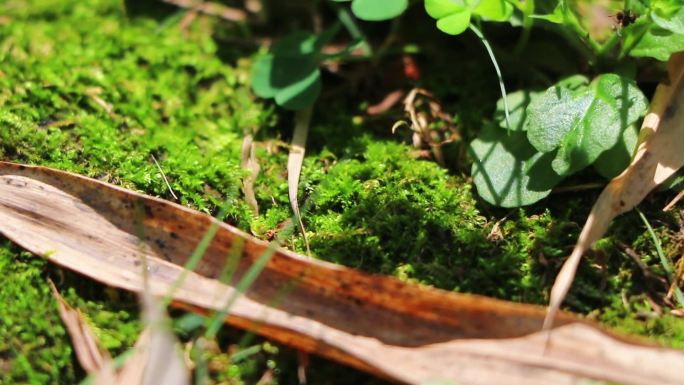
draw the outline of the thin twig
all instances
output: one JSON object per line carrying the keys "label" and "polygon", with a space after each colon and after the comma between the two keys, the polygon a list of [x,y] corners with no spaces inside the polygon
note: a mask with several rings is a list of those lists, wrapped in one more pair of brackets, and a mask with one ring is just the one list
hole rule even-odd
{"label": "thin twig", "polygon": [[204,1],[186,0],[161,0],[167,3],[183,8],[188,8],[207,15],[219,17],[226,20],[233,21],[244,21],[247,17],[247,13],[243,10],[226,6],[222,4]]}
{"label": "thin twig", "polygon": [[169,182],[165,174],[160,165],[156,159],[153,154],[151,154],[151,158],[152,158],[162,177],[168,189],[175,200],[178,200],[178,198],[175,194],[171,187]]}
{"label": "thin twig", "polygon": [[663,208],[664,213],[665,212],[670,211],[683,197],[684,199],[684,190],[682,190]]}
{"label": "thin twig", "polygon": [[562,193],[582,191],[596,189],[605,187],[606,183],[586,183],[584,184],[558,187],[553,189],[551,193]]}

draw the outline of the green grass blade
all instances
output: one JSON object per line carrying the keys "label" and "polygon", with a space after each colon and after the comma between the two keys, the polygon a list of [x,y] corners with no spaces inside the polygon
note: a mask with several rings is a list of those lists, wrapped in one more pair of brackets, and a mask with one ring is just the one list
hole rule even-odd
{"label": "green grass blade", "polygon": [[[645,216],[641,211],[637,209],[639,215],[645,225],[650,236],[654,244],[655,244],[656,250],[662,266],[666,273],[669,282],[673,282],[673,274],[674,270],[665,255],[660,242],[652,227],[649,222]],[[684,295],[679,287],[675,287],[675,296],[680,306],[684,307]]]}

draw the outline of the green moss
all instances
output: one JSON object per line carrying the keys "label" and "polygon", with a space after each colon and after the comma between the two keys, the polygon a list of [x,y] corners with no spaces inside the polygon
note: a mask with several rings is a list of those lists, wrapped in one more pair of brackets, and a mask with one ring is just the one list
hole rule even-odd
{"label": "green moss", "polygon": [[[216,56],[216,45],[200,23],[185,36],[174,29],[162,29],[157,22],[143,18],[127,19],[119,1],[77,2],[17,1],[1,6],[6,21],[0,22],[0,60],[4,64],[0,73],[0,159],[49,166],[80,173],[173,200],[152,158],[158,159],[180,203],[214,214],[219,206],[226,208],[229,222],[246,229],[251,221],[250,210],[239,197],[242,171],[239,167],[239,152],[243,133],[273,125],[273,113],[254,101],[247,84],[248,63],[242,60],[234,67],[225,65]],[[46,261],[19,252],[5,243],[0,248],[0,268],[9,281],[0,290],[0,296],[5,304],[0,315],[3,339],[0,354],[4,377],[1,382],[42,384],[73,383],[83,375],[78,368],[46,283],[45,270],[51,269],[68,303],[82,310],[104,345],[116,356],[132,345],[140,329],[135,298],[46,266]]]}
{"label": "green moss", "polygon": [[74,286],[78,287],[78,277],[50,266],[45,259],[35,257],[25,252],[20,252],[4,240],[0,248],[0,274],[7,279],[0,287],[0,300],[3,305],[0,314],[0,335],[4,336],[0,344],[0,366],[8,369],[0,371],[2,383],[56,384],[72,383],[83,374],[74,366],[71,344],[58,313],[56,304],[47,284],[47,278],[53,279],[68,303],[80,309],[102,343],[115,354],[120,353],[134,342],[140,332],[137,309],[131,295],[124,298],[103,296],[102,288],[91,288],[76,292]]}
{"label": "green moss", "polygon": [[[101,1],[85,4],[74,2],[68,6],[43,8],[44,2],[19,3],[8,11],[12,22],[0,25],[0,34],[6,37],[0,47],[0,56],[5,64],[0,79],[0,142],[0,157],[52,166],[85,174],[164,197],[171,197],[151,157],[157,156],[181,203],[210,212],[227,196],[230,221],[243,227],[250,221],[245,204],[237,199],[242,173],[238,166],[239,146],[243,131],[253,131],[272,123],[272,114],[253,101],[247,85],[247,69],[243,63],[236,67],[225,66],[216,56],[216,47],[208,34],[199,29],[186,38],[175,30],[160,30],[158,23],[144,19],[126,20],[119,2]],[[58,22],[53,18],[56,11],[59,16]]]}
{"label": "green moss", "polygon": [[5,277],[0,289],[0,300],[3,305],[0,312],[0,333],[3,337],[0,341],[0,383],[58,384],[62,381],[73,383],[76,377],[72,363],[71,348],[42,273],[47,261],[19,252],[14,248],[10,249],[7,242],[3,242],[0,252],[0,274]]}
{"label": "green moss", "polygon": [[641,298],[632,297],[629,304],[625,304],[620,300],[616,299],[614,304],[610,307],[604,310],[599,317],[600,321],[620,332],[627,334],[645,336],[664,345],[676,348],[684,348],[684,323],[680,318],[668,313],[660,315],[654,312],[653,308],[642,295]]}

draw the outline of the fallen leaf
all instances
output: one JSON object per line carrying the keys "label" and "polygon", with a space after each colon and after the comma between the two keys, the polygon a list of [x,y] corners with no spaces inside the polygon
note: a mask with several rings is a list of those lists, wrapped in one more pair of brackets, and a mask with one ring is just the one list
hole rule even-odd
{"label": "fallen leaf", "polygon": [[135,345],[133,355],[127,359],[125,364],[119,372],[116,383],[118,385],[151,385],[155,384],[176,385],[187,385],[191,384],[189,371],[179,348],[179,344],[170,327],[171,322],[162,308],[161,303],[157,300],[147,291],[143,291],[141,295],[142,299],[143,315],[146,326]]}
{"label": "fallen leaf", "polygon": [[217,2],[186,0],[163,0],[164,2],[175,5],[179,7],[186,8],[196,12],[200,12],[209,15],[219,17],[226,20],[235,22],[244,21],[247,17],[247,13],[240,9],[226,6]]}
{"label": "fallen leaf", "polygon": [[[558,314],[554,336],[544,353],[546,332],[540,332],[545,312],[543,308],[477,296],[441,291],[308,258],[278,248],[259,275],[244,293],[236,287],[252,264],[265,260],[261,256],[273,247],[210,217],[171,202],[149,197],[82,176],[51,169],[0,162],[0,232],[25,249],[108,285],[139,292],[144,289],[141,262],[146,262],[150,296],[166,295],[182,274],[187,276],[174,291],[172,305],[204,314],[220,310],[234,298],[225,322],[304,351],[317,354],[397,382],[415,384],[437,381],[465,384],[577,384],[587,378],[631,384],[681,384],[681,374],[672,368],[684,367],[684,352],[646,345],[624,337],[618,337],[567,314]],[[195,271],[184,273],[183,266],[209,228],[218,228]],[[218,280],[233,244],[244,242],[242,256],[231,281],[224,285]]]}
{"label": "fallen leaf", "polygon": [[307,255],[311,255],[308,239],[303,225],[298,200],[298,191],[300,175],[305,154],[305,147],[308,134],[313,107],[308,107],[295,112],[295,126],[289,154],[287,167],[288,175],[288,193],[289,199],[294,216],[297,221],[298,228],[301,234],[305,244]]}
{"label": "fallen leaf", "polygon": [[103,365],[111,359],[107,351],[101,347],[97,338],[81,313],[69,306],[57,290],[52,281],[48,281],[51,290],[53,295],[57,301],[60,317],[64,323],[71,339],[73,348],[80,365],[87,373],[92,374],[100,372],[103,368]]}
{"label": "fallen leaf", "polygon": [[658,86],[651,102],[650,108],[642,124],[639,144],[629,167],[611,181],[605,188],[593,206],[573,251],[559,272],[552,289],[548,313],[544,323],[544,329],[549,329],[573,281],[581,257],[591,246],[605,234],[614,217],[633,209],[654,188],[665,181],[684,165],[684,99],[684,51],[672,56],[668,64],[668,80]]}
{"label": "fallen leaf", "polygon": [[99,341],[81,313],[68,305],[57,290],[52,281],[47,281],[58,304],[60,316],[68,330],[76,356],[81,366],[92,378],[95,385],[150,385],[154,384],[177,385],[190,385],[189,371],[178,348],[178,343],[170,327],[171,322],[164,312],[159,302],[145,290],[141,292],[143,317],[146,327],[139,337],[133,349],[133,354],[128,357],[120,370],[115,370],[112,359],[107,350],[101,347]]}
{"label": "fallen leaf", "polygon": [[254,215],[258,217],[259,211],[258,204],[254,190],[254,184],[260,171],[260,166],[256,159],[256,151],[252,135],[247,134],[243,140],[241,151],[241,167],[245,170],[249,172],[244,178],[242,184],[243,184],[242,188],[246,203],[249,205]]}

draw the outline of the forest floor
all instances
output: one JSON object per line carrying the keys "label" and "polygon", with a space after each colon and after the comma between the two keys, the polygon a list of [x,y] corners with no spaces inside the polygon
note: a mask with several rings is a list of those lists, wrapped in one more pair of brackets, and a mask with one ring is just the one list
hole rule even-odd
{"label": "forest floor", "polygon": [[[225,221],[261,239],[269,239],[290,218],[286,174],[288,143],[292,133],[292,115],[252,95],[249,82],[250,67],[260,47],[249,43],[249,33],[208,16],[182,28],[179,10],[150,13],[124,8],[119,0],[11,1],[0,6],[0,159],[67,170],[172,201],[213,215],[225,208]],[[382,71],[370,69],[370,80],[353,86],[332,77],[334,85],[315,109],[300,186],[304,222],[313,255],[317,258],[447,290],[479,294],[526,303],[545,304],[556,273],[570,251],[599,189],[555,193],[536,205],[512,210],[493,207],[478,198],[468,175],[468,160],[461,142],[446,146],[447,168],[423,157],[410,144],[410,132],[391,133],[392,122],[404,117],[400,105],[386,116],[369,116],[365,110],[392,89],[394,67],[402,61],[389,55]],[[83,379],[46,280],[51,278],[71,305],[80,309],[112,355],[120,354],[133,344],[141,328],[136,297],[64,271],[0,238],[0,384],[73,384]],[[638,335],[672,347],[684,347],[684,323],[662,306],[661,269],[652,239],[636,212],[621,216],[583,262],[565,308],[622,332]],[[480,123],[490,117],[499,94],[492,68],[481,66],[483,53],[478,41],[465,39],[457,50],[458,62],[447,55],[422,63],[422,86],[435,93],[458,122],[463,140],[471,138]],[[280,384],[297,383],[297,353],[259,339],[245,341],[243,332],[225,329],[217,338],[217,352],[209,356],[212,380],[218,383],[255,383],[268,372]],[[684,212],[660,210],[674,194],[660,193],[648,198],[641,208],[652,224],[668,258],[676,262],[684,252]],[[261,171],[254,185],[260,214],[253,214],[240,189],[246,172],[240,166],[241,143],[247,133],[255,137]],[[308,369],[310,383],[381,383],[373,378],[315,357]],[[174,311],[175,331],[187,341],[192,317]],[[303,252],[303,239],[296,234],[285,240],[284,247]],[[579,182],[602,181],[595,175],[582,175],[567,182],[565,188]],[[236,360],[218,352],[247,351]],[[174,196],[164,182],[159,167],[164,171]]]}

